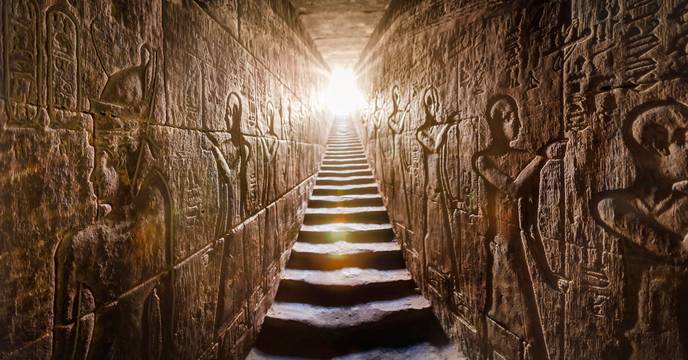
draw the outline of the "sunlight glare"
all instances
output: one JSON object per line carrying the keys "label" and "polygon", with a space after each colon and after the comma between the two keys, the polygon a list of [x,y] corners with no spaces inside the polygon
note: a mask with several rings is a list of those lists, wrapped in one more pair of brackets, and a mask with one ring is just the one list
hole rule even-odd
{"label": "sunlight glare", "polygon": [[364,98],[358,87],[356,75],[352,69],[336,68],[330,74],[328,87],[325,100],[328,107],[335,115],[347,115],[361,108],[364,104]]}

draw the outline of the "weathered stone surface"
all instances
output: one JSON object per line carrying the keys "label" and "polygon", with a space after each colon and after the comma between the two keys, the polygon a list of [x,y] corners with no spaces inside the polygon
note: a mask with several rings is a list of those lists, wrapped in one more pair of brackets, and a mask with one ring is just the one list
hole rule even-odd
{"label": "weathered stone surface", "polygon": [[[230,358],[243,356],[275,292],[275,281],[303,212],[303,194],[310,191],[329,123],[314,107],[314,98],[323,83],[324,64],[289,1],[138,1],[6,0],[1,3],[0,29],[0,202],[0,358],[160,359]],[[251,308],[247,275],[259,286],[260,303]],[[251,229],[250,234],[235,240],[240,229]],[[291,211],[289,218],[278,212],[279,205]]]}
{"label": "weathered stone surface", "polygon": [[630,358],[637,359],[683,358],[687,357],[686,260],[686,154],[686,16],[688,8],[684,1],[586,1],[433,1],[393,2],[358,64],[362,85],[371,99],[358,124],[389,208],[411,272],[447,328],[462,342],[464,352],[471,358],[510,359]]}

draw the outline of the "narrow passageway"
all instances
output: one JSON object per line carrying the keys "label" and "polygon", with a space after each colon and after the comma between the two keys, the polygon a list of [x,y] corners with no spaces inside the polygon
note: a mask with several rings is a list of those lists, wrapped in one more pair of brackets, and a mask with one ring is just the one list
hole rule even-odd
{"label": "narrow passageway", "polygon": [[431,310],[430,303],[417,291],[411,275],[405,267],[400,246],[396,241],[382,198],[367,162],[365,152],[350,122],[341,120],[336,122],[330,136],[325,157],[306,211],[305,219],[281,280],[274,304],[269,310],[256,344],[248,359],[269,359],[286,357],[368,359],[457,359],[456,349],[445,336]]}

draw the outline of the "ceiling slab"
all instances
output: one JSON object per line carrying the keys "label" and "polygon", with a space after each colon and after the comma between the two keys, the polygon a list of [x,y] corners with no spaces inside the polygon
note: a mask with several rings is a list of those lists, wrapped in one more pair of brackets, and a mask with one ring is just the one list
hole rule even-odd
{"label": "ceiling slab", "polygon": [[340,67],[354,67],[362,51],[389,4],[389,0],[291,0],[298,13],[301,20],[311,36],[323,57],[331,68]]}

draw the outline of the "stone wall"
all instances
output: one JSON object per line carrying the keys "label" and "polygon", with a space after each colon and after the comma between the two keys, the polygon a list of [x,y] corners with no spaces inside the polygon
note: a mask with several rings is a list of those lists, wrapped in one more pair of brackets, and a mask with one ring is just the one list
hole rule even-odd
{"label": "stone wall", "polygon": [[358,124],[382,188],[410,270],[448,331],[459,339],[466,354],[475,359],[606,359],[610,358],[671,359],[688,358],[688,137],[688,49],[688,2],[671,0],[470,1],[393,1],[357,67],[371,102]]}
{"label": "stone wall", "polygon": [[314,106],[325,66],[287,0],[179,0],[161,1],[5,0],[1,3],[0,74],[0,318],[0,359],[38,358],[149,359],[164,358],[201,359],[241,357],[254,337],[273,296],[281,267],[298,230],[329,126]]}

